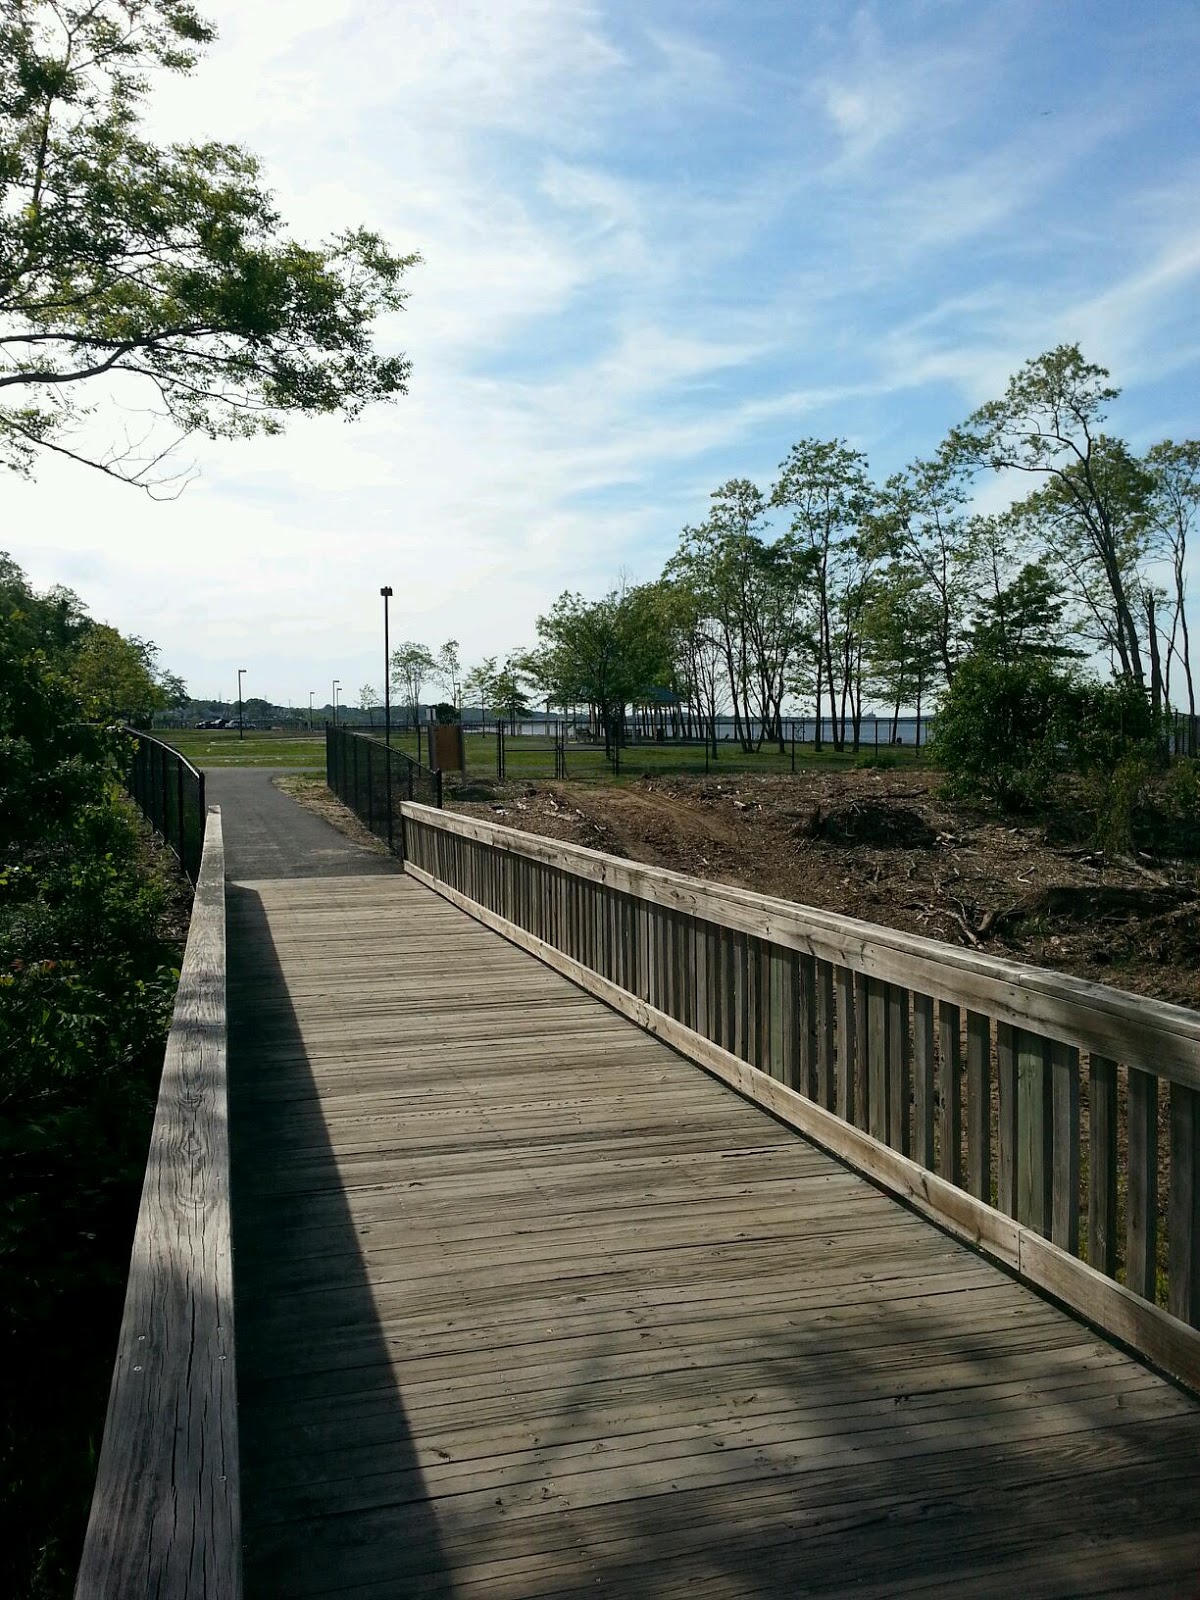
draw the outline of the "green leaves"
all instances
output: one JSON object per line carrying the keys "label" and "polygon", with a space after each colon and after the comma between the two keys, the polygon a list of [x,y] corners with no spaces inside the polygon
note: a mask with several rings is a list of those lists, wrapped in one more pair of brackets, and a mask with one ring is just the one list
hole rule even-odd
{"label": "green leaves", "polygon": [[29,474],[42,449],[54,450],[148,489],[167,482],[158,448],[80,455],[71,439],[81,385],[110,373],[128,374],[148,390],[152,406],[179,432],[231,437],[278,432],[289,414],[358,413],[364,406],[405,393],[410,367],[404,356],[375,349],[374,322],[405,305],[404,275],[419,257],[397,254],[374,231],[352,227],[315,246],[287,238],[252,153],[225,143],[156,147],[138,132],[137,113],[147,83],[131,69],[188,71],[213,32],[190,7],[165,0],[99,0],[77,7],[27,0],[0,30],[0,463]]}

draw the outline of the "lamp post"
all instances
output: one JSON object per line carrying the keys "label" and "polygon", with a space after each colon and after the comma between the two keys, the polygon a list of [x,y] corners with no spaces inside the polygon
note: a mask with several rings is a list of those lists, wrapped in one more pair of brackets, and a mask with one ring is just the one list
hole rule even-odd
{"label": "lamp post", "polygon": [[242,681],[247,669],[238,669],[238,706],[239,740],[244,739],[244,721],[243,698]]}
{"label": "lamp post", "polygon": [[389,601],[393,593],[392,587],[385,585],[379,590],[384,603],[384,680],[385,708],[385,743],[390,749],[390,665],[389,642]]}
{"label": "lamp post", "polygon": [[338,724],[338,719],[337,715],[338,707],[338,696],[340,684],[340,680],[335,678],[332,681],[333,726],[336,728]]}
{"label": "lamp post", "polygon": [[315,691],[309,691],[309,713],[308,722],[310,734],[313,729],[314,697]]}
{"label": "lamp post", "polygon": [[389,602],[394,590],[386,584],[380,588],[384,611],[384,685],[385,707],[385,754],[387,837],[389,852],[394,848],[392,765],[390,749],[390,674],[389,629]]}

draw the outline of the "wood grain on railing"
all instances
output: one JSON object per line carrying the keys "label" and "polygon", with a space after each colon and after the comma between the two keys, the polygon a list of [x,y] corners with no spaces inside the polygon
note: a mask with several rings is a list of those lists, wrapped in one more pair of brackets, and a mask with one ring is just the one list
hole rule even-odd
{"label": "wood grain on railing", "polygon": [[[952,1230],[981,1246],[1200,1389],[1200,1089],[1200,1015],[1180,1007],[724,885],[708,883],[556,841],[420,806],[405,806],[408,870],[887,1185]],[[1159,1083],[1170,1097],[1170,1136],[1164,1174],[1158,1136]]]}
{"label": "wood grain on railing", "polygon": [[77,1600],[201,1600],[236,1600],[240,1593],[239,1479],[231,1269],[226,1061],[224,856],[220,812],[208,812],[203,854],[151,1138],[95,1489],[75,1594]]}

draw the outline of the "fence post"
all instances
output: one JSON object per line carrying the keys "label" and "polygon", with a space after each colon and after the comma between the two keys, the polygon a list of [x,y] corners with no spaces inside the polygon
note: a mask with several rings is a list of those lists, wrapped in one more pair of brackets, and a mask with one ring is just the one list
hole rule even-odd
{"label": "fence post", "polygon": [[182,761],[176,761],[178,859],[182,868],[187,871],[185,833],[184,778],[184,769]]}
{"label": "fence post", "polygon": [[169,772],[165,751],[159,748],[159,802],[161,810],[159,821],[159,831],[165,840],[168,836],[167,832],[169,816]]}
{"label": "fence post", "polygon": [[394,830],[392,777],[393,773],[393,758],[391,749],[388,745],[385,749],[385,795],[387,811],[387,840],[389,851],[394,853]]}
{"label": "fence post", "polygon": [[371,741],[368,737],[365,747],[366,777],[367,793],[367,828],[374,833],[373,812],[373,779],[371,749]]}
{"label": "fence post", "polygon": [[791,771],[794,776],[796,769],[796,737],[795,718],[791,719]]}

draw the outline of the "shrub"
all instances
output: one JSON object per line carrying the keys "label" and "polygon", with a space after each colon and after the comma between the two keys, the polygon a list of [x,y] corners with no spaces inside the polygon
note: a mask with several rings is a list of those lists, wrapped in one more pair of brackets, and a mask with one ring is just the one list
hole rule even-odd
{"label": "shrub", "polygon": [[1006,663],[979,654],[962,661],[940,705],[931,746],[932,759],[945,771],[948,790],[965,798],[984,798],[1011,812],[1041,808],[1050,796],[1055,773],[1060,770],[1079,691],[1074,676],[1044,659],[1028,658]]}

